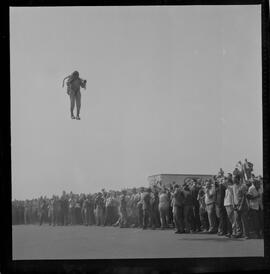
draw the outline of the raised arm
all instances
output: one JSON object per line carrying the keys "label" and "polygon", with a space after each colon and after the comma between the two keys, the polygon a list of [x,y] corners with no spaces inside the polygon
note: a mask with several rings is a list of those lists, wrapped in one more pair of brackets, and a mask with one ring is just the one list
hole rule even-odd
{"label": "raised arm", "polygon": [[62,87],[64,87],[65,80],[71,77],[71,75],[68,76],[63,79]]}

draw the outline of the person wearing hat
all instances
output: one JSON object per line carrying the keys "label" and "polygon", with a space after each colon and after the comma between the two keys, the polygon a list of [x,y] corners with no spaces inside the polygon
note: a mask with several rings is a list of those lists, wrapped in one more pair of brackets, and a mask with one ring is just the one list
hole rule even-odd
{"label": "person wearing hat", "polygon": [[67,78],[67,93],[70,97],[70,106],[71,118],[74,119],[75,119],[74,113],[73,113],[75,106],[75,102],[76,104],[77,112],[76,119],[79,120],[80,120],[81,97],[80,87],[81,89],[81,87],[85,89],[86,87],[86,80],[82,80],[79,76],[79,72],[78,71],[74,71],[72,74],[64,78],[62,87],[63,86],[64,88],[64,83]]}

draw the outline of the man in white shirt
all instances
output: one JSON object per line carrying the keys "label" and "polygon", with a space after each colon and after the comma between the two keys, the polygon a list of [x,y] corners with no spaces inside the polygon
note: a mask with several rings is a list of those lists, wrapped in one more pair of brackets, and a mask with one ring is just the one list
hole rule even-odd
{"label": "man in white shirt", "polygon": [[224,205],[227,213],[228,219],[227,228],[227,232],[226,236],[230,238],[233,232],[235,236],[236,234],[236,228],[234,220],[234,200],[233,191],[232,187],[233,183],[231,178],[227,177],[226,179],[225,177],[225,184],[224,184],[226,188],[224,200]]}

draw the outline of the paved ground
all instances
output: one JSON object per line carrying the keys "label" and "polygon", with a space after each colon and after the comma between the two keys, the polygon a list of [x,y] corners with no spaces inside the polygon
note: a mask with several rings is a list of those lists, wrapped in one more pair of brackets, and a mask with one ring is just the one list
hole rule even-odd
{"label": "paved ground", "polygon": [[83,259],[136,258],[149,258],[204,257],[263,256],[264,254],[263,240],[228,239],[228,238],[215,235],[197,234],[174,234],[172,230],[144,230],[132,228],[121,229],[116,227],[97,227],[93,226],[87,227],[83,226],[53,227],[46,225],[41,226],[35,225],[18,225],[13,227],[13,257],[15,260],[32,259]]}

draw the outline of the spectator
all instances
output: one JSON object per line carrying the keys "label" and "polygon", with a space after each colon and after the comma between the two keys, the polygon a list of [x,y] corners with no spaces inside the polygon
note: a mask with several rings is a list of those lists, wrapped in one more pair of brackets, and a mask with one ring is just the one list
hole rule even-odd
{"label": "spectator", "polygon": [[192,181],[191,189],[192,201],[193,218],[192,230],[199,232],[201,229],[200,217],[199,213],[199,209],[200,207],[199,202],[197,198],[198,198],[198,194],[200,189],[200,185],[198,181]]}
{"label": "spectator", "polygon": [[99,226],[104,224],[104,206],[105,208],[104,200],[102,196],[102,194],[103,193],[99,192],[95,200],[95,209],[96,221],[96,225],[98,225]]}
{"label": "spectator", "polygon": [[203,188],[201,187],[198,193],[198,195],[197,199],[199,203],[199,212],[201,227],[201,231],[205,233],[206,232],[208,232],[209,228],[208,215],[206,210],[205,197],[205,192]]}
{"label": "spectator", "polygon": [[176,229],[175,233],[180,234],[180,233],[184,233],[184,210],[184,194],[177,184],[175,184],[174,187],[174,192],[172,196],[173,215],[175,227]]}
{"label": "spectator", "polygon": [[220,178],[219,182],[216,182],[215,191],[216,198],[215,196],[216,204],[215,202],[216,208],[216,215],[218,219],[218,235],[221,236],[226,235],[227,233],[227,213],[224,205],[224,201],[226,188],[224,185],[224,178]]}
{"label": "spectator", "polygon": [[234,212],[234,225],[232,226],[236,229],[234,229],[232,237],[237,238],[243,237],[247,239],[249,238],[248,216],[248,206],[246,196],[247,192],[247,188],[245,184],[244,183],[240,184],[241,178],[237,173],[233,178],[233,187],[234,207],[235,205]]}
{"label": "spectator", "polygon": [[151,197],[150,196],[151,190],[149,187],[147,190],[143,192],[141,198],[142,198],[142,202],[143,218],[143,229],[146,229],[150,224],[150,212],[151,208],[150,201]]}
{"label": "spectator", "polygon": [[165,190],[166,189],[162,189],[159,196],[159,211],[160,215],[161,229],[164,229],[168,227],[169,213],[169,199],[167,194]]}
{"label": "spectator", "polygon": [[194,224],[193,211],[193,199],[192,194],[190,190],[190,186],[188,184],[184,184],[183,191],[184,197],[183,202],[184,200],[184,222],[185,232],[188,233],[193,233],[192,226],[193,222]]}
{"label": "spectator", "polygon": [[119,227],[122,228],[128,227],[126,226],[128,225],[127,218],[127,206],[126,195],[126,191],[124,190],[123,189],[122,194],[120,197],[120,218]]}
{"label": "spectator", "polygon": [[225,180],[224,187],[225,185],[226,191],[225,189],[224,205],[227,215],[227,232],[226,236],[230,238],[232,236],[233,230],[235,235],[236,233],[236,228],[234,222],[234,200],[232,184],[233,185],[232,179],[229,175]]}
{"label": "spectator", "polygon": [[260,186],[260,182],[257,180],[253,180],[251,185],[248,190],[247,196],[249,203],[249,207],[250,211],[249,211],[251,223],[253,227],[253,231],[255,232],[255,236],[256,238],[260,238],[262,237],[261,232],[259,216],[260,206],[260,201],[259,203],[260,195],[259,190]]}
{"label": "spectator", "polygon": [[152,229],[159,228],[160,226],[159,209],[159,197],[157,189],[154,189],[152,195],[150,202],[151,204],[150,213],[151,217],[150,217],[152,228]]}
{"label": "spectator", "polygon": [[216,226],[216,222],[215,203],[215,188],[210,181],[207,181],[206,183],[205,196],[206,212],[207,210],[209,224],[209,228],[208,232],[211,233],[216,233],[217,231]]}

